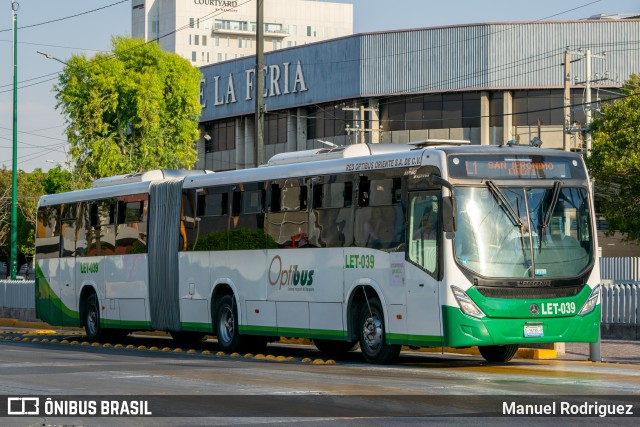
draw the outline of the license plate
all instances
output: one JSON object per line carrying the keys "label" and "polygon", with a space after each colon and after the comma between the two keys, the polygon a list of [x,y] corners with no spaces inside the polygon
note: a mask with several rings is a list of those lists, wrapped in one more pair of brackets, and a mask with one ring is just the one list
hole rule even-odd
{"label": "license plate", "polygon": [[527,337],[542,337],[544,336],[543,329],[543,325],[525,325],[524,328],[524,336]]}

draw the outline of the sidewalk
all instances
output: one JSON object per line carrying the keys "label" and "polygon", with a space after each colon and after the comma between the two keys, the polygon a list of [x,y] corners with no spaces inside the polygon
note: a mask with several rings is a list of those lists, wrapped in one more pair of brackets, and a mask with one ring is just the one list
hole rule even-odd
{"label": "sidewalk", "polygon": [[[603,339],[600,345],[601,358],[603,362],[618,363],[629,363],[640,364],[640,341],[619,340]],[[565,353],[556,355],[558,360],[589,360],[590,351],[590,347],[588,343],[565,343]]]}

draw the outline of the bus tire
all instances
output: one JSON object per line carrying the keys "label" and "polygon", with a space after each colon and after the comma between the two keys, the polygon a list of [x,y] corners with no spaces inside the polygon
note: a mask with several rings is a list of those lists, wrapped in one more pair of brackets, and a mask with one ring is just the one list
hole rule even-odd
{"label": "bus tire", "polygon": [[100,325],[100,316],[98,300],[96,294],[91,294],[86,301],[85,317],[84,322],[85,332],[88,340],[93,342],[101,340],[105,335],[103,330]]}
{"label": "bus tire", "polygon": [[361,306],[359,320],[359,340],[362,353],[367,362],[375,364],[387,364],[393,362],[398,356],[401,349],[401,345],[389,344],[386,341],[386,328],[384,322],[384,314],[381,302],[376,298],[370,298],[367,305],[366,303]]}
{"label": "bus tire", "polygon": [[496,363],[500,363],[510,361],[515,355],[519,347],[518,345],[513,344],[511,345],[503,345],[481,346],[478,347],[479,351],[482,356],[487,362]]}
{"label": "bus tire", "polygon": [[335,340],[313,339],[314,344],[318,350],[328,355],[335,356],[342,356],[347,353],[354,350],[358,348],[358,341],[341,341]]}
{"label": "bus tire", "polygon": [[237,306],[232,295],[225,295],[219,302],[215,315],[215,320],[214,329],[216,333],[218,343],[222,351],[227,353],[242,352],[245,350],[244,339],[240,336],[238,328],[238,323]]}

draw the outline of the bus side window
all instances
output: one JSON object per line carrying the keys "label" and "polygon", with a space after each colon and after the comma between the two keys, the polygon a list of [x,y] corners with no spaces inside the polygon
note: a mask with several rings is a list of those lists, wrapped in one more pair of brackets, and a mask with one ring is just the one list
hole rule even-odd
{"label": "bus side window", "polygon": [[355,210],[355,222],[354,229],[356,246],[387,250],[400,250],[404,240],[404,210],[401,203],[401,194],[402,182],[400,178],[387,178],[377,179],[375,174],[371,179],[361,177],[359,188],[359,205]]}
{"label": "bus side window", "polygon": [[60,249],[60,229],[59,206],[39,207],[37,214],[36,239],[35,238],[36,253],[39,259],[52,258],[58,258]]}
{"label": "bus side window", "polygon": [[312,187],[313,199],[312,211],[313,225],[310,234],[310,242],[313,246],[322,247],[347,247],[353,244],[353,211],[351,207],[353,202],[353,185],[349,176],[329,176],[324,178],[322,182],[314,182]]}
{"label": "bus side window", "polygon": [[[229,233],[228,229],[230,218],[229,187],[226,186],[222,187],[209,187],[195,190],[195,192],[191,192],[185,199],[192,198],[195,193],[196,197],[196,218],[191,225],[189,216],[187,212],[189,203],[185,202],[185,225],[188,241],[187,250],[204,251],[214,251],[227,250],[229,242]],[[236,213],[240,206],[240,196],[236,196],[236,200],[232,202],[231,210]]]}
{"label": "bus side window", "polygon": [[62,242],[60,257],[72,257],[76,256],[76,244],[77,206],[74,202],[70,204],[65,204],[62,206],[61,221],[61,244]]}
{"label": "bus side window", "polygon": [[296,178],[289,178],[271,182],[270,187],[271,200],[270,209],[266,216],[266,232],[277,245],[282,248],[297,248],[309,246],[309,215],[307,211],[308,197],[307,186],[305,180]]}
{"label": "bus side window", "polygon": [[232,193],[232,208],[229,232],[229,250],[254,249],[264,249],[267,242],[266,234],[264,230],[266,191],[267,182],[239,183]]}
{"label": "bus side window", "polygon": [[147,227],[145,209],[147,198],[147,194],[142,195],[124,196],[113,205],[116,210],[117,217],[115,241],[115,253],[120,254],[135,254],[146,253],[147,235]]}

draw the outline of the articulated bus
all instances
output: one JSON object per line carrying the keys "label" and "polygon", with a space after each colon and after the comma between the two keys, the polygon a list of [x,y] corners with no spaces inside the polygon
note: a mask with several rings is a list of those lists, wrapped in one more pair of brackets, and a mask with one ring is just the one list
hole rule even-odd
{"label": "articulated bus", "polygon": [[557,342],[595,342],[600,334],[600,280],[594,217],[587,170],[579,154],[521,146],[472,146],[457,142],[428,141],[413,144],[365,144],[276,155],[263,167],[216,173],[188,171],[156,171],[97,180],[91,189],[45,196],[39,201],[36,243],[36,305],[39,318],[53,325],[83,326],[89,340],[101,340],[139,330],[167,331],[177,340],[196,341],[207,335],[216,335],[220,348],[227,352],[259,351],[280,337],[309,337],[322,352],[334,355],[360,348],[366,362],[391,363],[403,347],[478,347],[484,359],[494,362],[510,361],[521,344]]}

